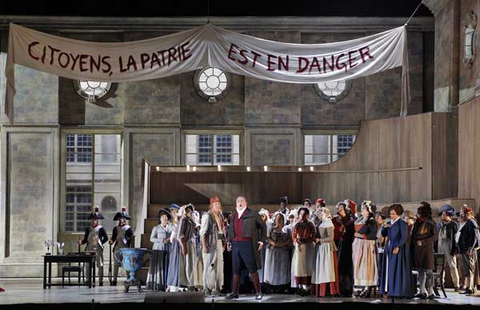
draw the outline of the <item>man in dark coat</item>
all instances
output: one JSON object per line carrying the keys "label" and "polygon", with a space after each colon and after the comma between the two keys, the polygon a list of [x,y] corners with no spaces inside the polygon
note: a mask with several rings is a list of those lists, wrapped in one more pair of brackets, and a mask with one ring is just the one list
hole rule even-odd
{"label": "man in dark coat", "polygon": [[466,205],[461,207],[460,216],[463,222],[460,226],[455,239],[456,239],[457,248],[459,253],[459,264],[465,277],[465,282],[466,290],[459,293],[461,294],[473,294],[475,289],[474,277],[476,256],[475,246],[476,248],[477,246],[476,230],[479,229],[473,214],[473,210]]}
{"label": "man in dark coat", "polygon": [[433,282],[433,271],[435,267],[434,256],[434,244],[438,237],[436,225],[432,218],[432,211],[429,202],[422,202],[417,211],[417,219],[414,224],[411,236],[411,246],[413,261],[412,259],[413,267],[418,271],[419,279],[420,292],[414,297],[426,299],[434,299]]}
{"label": "man in dark coat", "polygon": [[262,300],[262,294],[259,279],[258,270],[262,268],[260,253],[266,240],[266,226],[257,212],[250,210],[247,206],[247,201],[245,197],[239,196],[236,200],[236,209],[230,220],[227,249],[233,251],[233,292],[226,298],[231,299],[239,298],[238,292],[240,283],[240,276],[242,267],[246,267],[249,272],[256,291],[256,300]]}
{"label": "man in dark coat", "polygon": [[[130,248],[133,235],[133,231],[126,221],[132,219],[128,214],[125,206],[123,206],[121,212],[117,212],[114,217],[112,221],[119,221],[118,225],[113,228],[111,240],[110,238],[109,243],[110,245],[114,244],[112,256],[116,257],[118,255],[116,253],[120,251],[121,248]],[[117,283],[118,273],[120,264],[115,258],[113,269],[113,276],[111,285],[116,287]],[[123,259],[121,252],[118,256],[122,261]]]}

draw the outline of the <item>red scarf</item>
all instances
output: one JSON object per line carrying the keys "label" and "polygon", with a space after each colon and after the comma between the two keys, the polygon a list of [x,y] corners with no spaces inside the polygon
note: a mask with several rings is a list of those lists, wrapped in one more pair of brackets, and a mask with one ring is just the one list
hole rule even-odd
{"label": "red scarf", "polygon": [[417,221],[421,224],[425,223],[426,222],[428,218],[420,217],[422,218],[418,218]]}

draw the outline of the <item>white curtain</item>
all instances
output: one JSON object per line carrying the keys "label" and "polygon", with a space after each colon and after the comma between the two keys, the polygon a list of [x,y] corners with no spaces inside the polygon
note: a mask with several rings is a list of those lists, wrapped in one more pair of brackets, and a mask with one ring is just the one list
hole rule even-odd
{"label": "white curtain", "polygon": [[142,168],[144,172],[143,179],[143,194],[142,205],[136,209],[135,217],[137,222],[134,234],[135,238],[135,247],[137,248],[141,247],[141,238],[144,231],[144,224],[147,217],[147,211],[150,200],[149,187],[150,189],[150,166],[145,160]]}

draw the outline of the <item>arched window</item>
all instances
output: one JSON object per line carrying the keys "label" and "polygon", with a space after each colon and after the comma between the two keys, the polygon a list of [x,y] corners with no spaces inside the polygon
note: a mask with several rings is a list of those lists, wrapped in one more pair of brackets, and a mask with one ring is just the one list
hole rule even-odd
{"label": "arched window", "polygon": [[216,102],[220,99],[226,96],[230,87],[230,79],[229,74],[218,68],[211,67],[207,67],[203,69],[198,71],[197,71],[194,78],[194,82],[195,88],[197,92],[202,98],[206,99],[210,102]]}
{"label": "arched window", "polygon": [[318,95],[331,103],[335,103],[344,98],[349,93],[351,86],[351,82],[343,80],[344,81],[325,82],[314,84],[314,87]]}
{"label": "arched window", "polygon": [[96,102],[99,99],[107,94],[111,87],[111,83],[107,82],[87,81],[74,81],[74,86],[78,94],[83,98],[87,100],[92,103]]}

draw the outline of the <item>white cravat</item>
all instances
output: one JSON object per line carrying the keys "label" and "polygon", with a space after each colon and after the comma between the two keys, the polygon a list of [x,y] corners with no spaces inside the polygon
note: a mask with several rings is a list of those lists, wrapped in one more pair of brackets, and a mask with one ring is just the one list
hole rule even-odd
{"label": "white cravat", "polygon": [[246,207],[244,208],[241,210],[240,211],[237,207],[236,209],[238,216],[238,218],[242,218],[241,217],[246,209]]}

